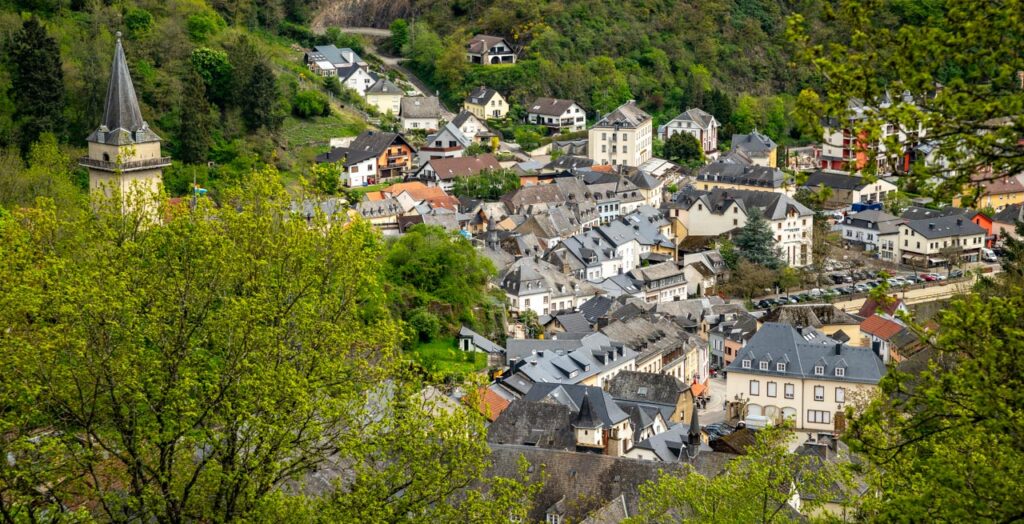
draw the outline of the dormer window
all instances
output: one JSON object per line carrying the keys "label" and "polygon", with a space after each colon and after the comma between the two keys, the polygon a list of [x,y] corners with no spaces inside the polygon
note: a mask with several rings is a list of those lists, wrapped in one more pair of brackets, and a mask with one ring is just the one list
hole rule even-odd
{"label": "dormer window", "polygon": [[786,370],[786,365],[787,364],[779,362],[781,363],[777,363],[777,371],[780,372],[785,372]]}
{"label": "dormer window", "polygon": [[845,375],[845,368],[839,367],[838,366],[835,370],[835,376],[838,377],[844,377]]}
{"label": "dormer window", "polygon": [[824,366],[818,365],[814,367],[814,374],[820,376],[824,375]]}
{"label": "dormer window", "polygon": [[760,362],[759,363],[759,369],[763,371],[767,371],[768,369],[768,364],[770,364],[766,361],[762,361]]}
{"label": "dormer window", "polygon": [[751,360],[747,359],[744,359],[742,362],[742,368],[746,369],[750,369],[751,365]]}

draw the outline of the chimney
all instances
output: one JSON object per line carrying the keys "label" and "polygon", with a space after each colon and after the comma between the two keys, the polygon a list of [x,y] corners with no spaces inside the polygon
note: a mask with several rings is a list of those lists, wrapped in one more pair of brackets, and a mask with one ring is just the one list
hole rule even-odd
{"label": "chimney", "polygon": [[929,230],[934,230],[935,226],[934,223],[929,223],[928,226]]}
{"label": "chimney", "polygon": [[841,353],[842,343],[840,342],[836,342],[835,347],[835,353],[836,355],[840,355]]}

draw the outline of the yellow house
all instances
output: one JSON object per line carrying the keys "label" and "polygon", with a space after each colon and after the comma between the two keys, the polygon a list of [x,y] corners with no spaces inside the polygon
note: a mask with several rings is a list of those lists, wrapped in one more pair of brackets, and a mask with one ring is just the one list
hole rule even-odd
{"label": "yellow house", "polygon": [[365,96],[367,104],[374,107],[382,114],[390,113],[397,116],[400,112],[400,108],[401,100],[404,95],[403,90],[398,87],[393,83],[385,78],[381,78],[366,90]]}
{"label": "yellow house", "polygon": [[[972,207],[975,209],[991,208],[997,211],[1001,210],[1007,206],[1024,203],[1024,180],[1018,175],[1001,177],[993,174],[990,170],[972,176],[972,181],[963,192],[973,191],[975,187],[980,188],[980,195]],[[956,207],[961,207],[962,196],[958,196],[953,199],[952,205]]]}
{"label": "yellow house", "polygon": [[509,107],[507,102],[501,94],[494,90],[484,86],[480,86],[471,92],[464,103],[464,109],[481,119],[503,119],[507,114]]}

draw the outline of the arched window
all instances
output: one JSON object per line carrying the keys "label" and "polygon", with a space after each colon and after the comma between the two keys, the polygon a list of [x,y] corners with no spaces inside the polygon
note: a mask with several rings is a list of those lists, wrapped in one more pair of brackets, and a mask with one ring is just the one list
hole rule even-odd
{"label": "arched window", "polygon": [[103,161],[105,162],[109,162],[110,160],[110,158],[109,153],[105,152],[102,155]]}

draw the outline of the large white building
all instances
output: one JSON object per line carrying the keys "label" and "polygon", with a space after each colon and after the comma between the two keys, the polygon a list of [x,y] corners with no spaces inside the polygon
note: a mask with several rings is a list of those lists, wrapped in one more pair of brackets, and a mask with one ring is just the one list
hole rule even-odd
{"label": "large white building", "polygon": [[652,154],[653,134],[652,119],[649,115],[637,107],[635,101],[630,100],[602,118],[589,130],[588,155],[597,164],[639,166],[651,158]]}
{"label": "large white building", "polygon": [[663,140],[668,140],[671,136],[681,133],[687,133],[695,137],[701,145],[706,157],[713,160],[718,156],[717,142],[720,123],[710,114],[698,108],[690,108],[659,128],[659,133]]}
{"label": "large white building", "polygon": [[882,358],[870,348],[855,347],[840,343],[811,328],[798,329],[788,324],[766,323],[739,352],[738,356],[727,368],[726,397],[742,419],[757,420],[762,417],[775,424],[789,419],[797,428],[830,432],[836,430],[836,417],[841,417],[847,405],[866,402],[887,370]]}

